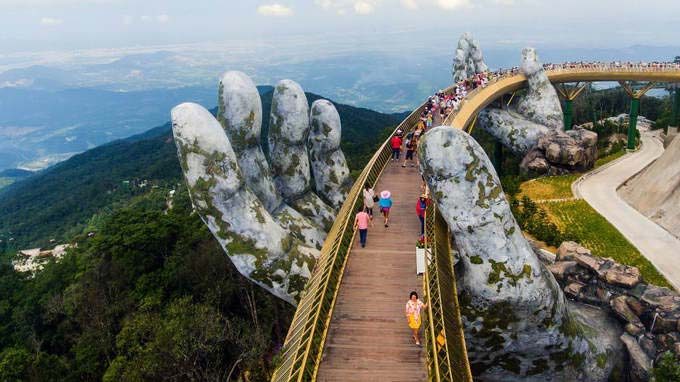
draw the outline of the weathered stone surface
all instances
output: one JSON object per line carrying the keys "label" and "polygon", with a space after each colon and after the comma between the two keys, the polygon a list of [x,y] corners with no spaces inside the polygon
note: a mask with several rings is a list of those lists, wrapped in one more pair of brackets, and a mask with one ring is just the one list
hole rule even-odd
{"label": "weathered stone surface", "polygon": [[535,49],[527,48],[522,51],[522,62],[520,68],[529,81],[525,96],[520,97],[518,102],[507,110],[488,107],[479,113],[478,124],[516,154],[524,156],[520,166],[523,173],[530,175],[557,175],[575,171],[582,171],[592,168],[597,158],[597,133],[583,129],[563,131],[563,117],[559,100],[555,90],[538,60]]}
{"label": "weathered stone surface", "polygon": [[564,292],[566,296],[574,298],[578,298],[581,294],[582,290],[585,286],[585,284],[578,282],[573,282],[569,284],[564,288]]}
{"label": "weathered stone surface", "polygon": [[534,122],[545,126],[552,130],[561,129],[563,125],[563,116],[561,110],[560,102],[556,91],[546,74],[541,63],[538,60],[538,56],[534,48],[526,48],[522,50],[522,61],[519,69],[525,74],[529,83],[526,95],[520,99],[517,105],[518,112],[530,120]]}
{"label": "weathered stone surface", "polygon": [[351,185],[348,166],[344,154],[340,149],[341,127],[340,118],[335,106],[328,100],[317,100],[311,106],[311,124],[308,142],[309,155],[317,193],[331,206],[338,210],[344,201]]}
{"label": "weathered stone surface", "polygon": [[654,359],[655,358],[657,353],[657,349],[655,344],[654,342],[649,336],[645,335],[640,338],[638,343],[640,347],[650,359]]}
{"label": "weathered stone surface", "polygon": [[633,287],[641,282],[642,278],[639,269],[635,267],[631,267],[620,265],[618,265],[609,269],[605,273],[605,279],[609,284],[621,286],[629,288]]}
{"label": "weathered stone surface", "polygon": [[641,302],[636,298],[631,296],[626,297],[626,302],[631,310],[635,313],[635,315],[639,317],[640,316],[645,312],[645,308]]}
{"label": "weathered stone surface", "polygon": [[560,261],[553,264],[547,266],[548,270],[559,280],[565,280],[567,276],[576,272],[578,263],[574,261]]}
{"label": "weathered stone surface", "polygon": [[286,202],[304,216],[312,220],[318,225],[327,229],[331,226],[335,215],[333,208],[329,206],[311,190],[310,181],[311,176],[309,159],[306,147],[307,143],[310,119],[308,102],[303,90],[298,84],[290,80],[282,80],[275,87],[272,103],[270,119],[269,143],[270,163],[274,181],[276,187]]}
{"label": "weathered stone surface", "polygon": [[588,269],[599,275],[602,267],[605,261],[597,257],[585,253],[581,254],[582,253],[576,253],[573,257],[576,262],[587,269]]}
{"label": "weathered stone surface", "polygon": [[639,335],[644,333],[644,327],[636,325],[631,323],[627,323],[625,326],[625,331],[629,334],[636,337]]}
{"label": "weathered stone surface", "polygon": [[631,372],[630,376],[632,382],[645,382],[650,380],[650,371],[652,367],[652,361],[637,343],[636,339],[628,334],[622,334],[621,340],[627,348],[631,362]]}
{"label": "weathered stone surface", "polygon": [[230,71],[222,76],[219,87],[220,101],[217,117],[223,127],[236,154],[239,167],[244,175],[246,185],[257,197],[280,225],[292,235],[314,248],[321,248],[326,235],[321,225],[313,222],[288,206],[284,204],[283,199],[276,189],[271,173],[260,144],[261,140],[261,127],[262,115],[261,100],[255,85],[249,77],[242,72]]}
{"label": "weathered stone surface", "polygon": [[610,302],[611,307],[618,317],[628,323],[631,323],[637,326],[642,326],[641,322],[637,315],[631,310],[626,302],[626,296],[619,296],[612,299]]}
{"label": "weathered stone surface", "polygon": [[506,147],[516,154],[521,155],[525,154],[538,143],[540,137],[550,132],[549,128],[545,126],[524,118],[522,115],[513,110],[508,110],[493,108],[487,108],[478,114],[477,123],[502,143]]}
{"label": "weathered stone surface", "polygon": [[655,320],[653,329],[653,333],[668,333],[676,331],[677,329],[680,316],[680,313],[676,314],[670,313],[664,313],[658,315]]}
{"label": "weathered stone surface", "polygon": [[[482,381],[547,380],[606,380],[612,367],[608,360],[598,362],[597,357],[607,352],[597,337],[585,336],[586,327],[584,323],[575,324],[567,312],[565,299],[553,277],[542,265],[523,236],[512,214],[493,167],[480,145],[464,132],[446,127],[438,127],[431,130],[423,137],[418,149],[421,169],[438,208],[456,239],[456,245],[460,256],[458,280],[462,313],[470,361],[479,372],[475,379]],[[547,365],[543,370],[535,371],[535,364]],[[507,359],[514,359],[511,365],[505,363]],[[552,362],[555,357],[561,357],[559,362]],[[584,362],[573,363],[574,358]]]}
{"label": "weathered stone surface", "polygon": [[652,286],[650,285],[645,290],[641,297],[641,301],[655,308],[658,308],[662,311],[671,311],[680,309],[680,297],[668,288]]}
{"label": "weathered stone surface", "polygon": [[288,237],[287,233],[276,223],[263,204],[247,186],[239,168],[236,155],[220,123],[205,109],[198,104],[186,103],[173,108],[172,113],[173,133],[180,161],[195,209],[240,272],[275,295],[293,304],[303,288],[318,255],[318,251]]}
{"label": "weathered stone surface", "polygon": [[588,250],[577,243],[573,241],[566,241],[562,242],[558,248],[557,255],[557,261],[569,261],[574,260],[574,255],[578,253],[579,254],[586,254],[590,255],[592,253]]}
{"label": "weathered stone surface", "polygon": [[455,83],[466,79],[477,73],[487,72],[488,68],[484,61],[482,51],[477,41],[473,39],[472,35],[468,31],[460,37],[454,58],[452,70],[453,80]]}

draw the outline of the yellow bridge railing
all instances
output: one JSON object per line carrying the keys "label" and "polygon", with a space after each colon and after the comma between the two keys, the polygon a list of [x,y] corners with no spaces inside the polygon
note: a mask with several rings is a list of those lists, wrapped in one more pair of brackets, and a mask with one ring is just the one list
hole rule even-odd
{"label": "yellow bridge railing", "polygon": [[[355,212],[363,205],[363,189],[365,184],[374,185],[382,173],[391,156],[391,149],[388,138],[375,153],[355,182],[337,216],[334,224],[327,236],[316,264],[300,300],[280,356],[280,363],[273,376],[271,381],[314,381],[318,372],[335,303],[345,267],[356,232],[354,221]],[[404,133],[410,132],[417,123],[424,108],[424,103],[409,115],[394,131],[401,129]]]}
{"label": "yellow bridge railing", "polygon": [[423,281],[424,296],[427,304],[427,316],[424,321],[425,345],[427,358],[428,380],[438,382],[469,382],[473,380],[467,356],[467,352],[459,306],[457,289],[450,243],[451,237],[447,224],[437,210],[434,203],[427,208],[425,218],[425,233],[426,265]]}

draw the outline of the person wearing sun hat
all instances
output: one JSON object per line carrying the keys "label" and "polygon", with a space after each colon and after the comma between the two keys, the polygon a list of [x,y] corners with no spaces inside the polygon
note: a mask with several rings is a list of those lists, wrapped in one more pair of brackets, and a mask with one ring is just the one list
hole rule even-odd
{"label": "person wearing sun hat", "polygon": [[389,216],[390,210],[393,204],[391,197],[391,192],[387,190],[383,190],[380,194],[379,204],[380,210],[384,217],[384,226],[387,228],[389,225]]}

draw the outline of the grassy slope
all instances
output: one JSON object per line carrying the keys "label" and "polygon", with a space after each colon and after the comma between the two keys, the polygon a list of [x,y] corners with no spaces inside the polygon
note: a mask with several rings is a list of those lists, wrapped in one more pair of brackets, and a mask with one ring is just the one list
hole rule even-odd
{"label": "grassy slope", "polygon": [[[639,268],[645,280],[653,284],[670,287],[668,282],[644,256],[612,225],[598,213],[584,200],[569,200],[563,201],[539,204],[548,214],[549,218],[561,229],[577,239],[583,245],[591,250],[595,255],[603,257],[610,257],[619,262]],[[552,199],[559,199],[572,198],[571,183],[580,177],[579,173],[560,176],[541,178],[525,182],[520,186],[521,195],[525,195],[536,201]],[[623,151],[600,159],[597,164],[598,167],[623,155]]]}

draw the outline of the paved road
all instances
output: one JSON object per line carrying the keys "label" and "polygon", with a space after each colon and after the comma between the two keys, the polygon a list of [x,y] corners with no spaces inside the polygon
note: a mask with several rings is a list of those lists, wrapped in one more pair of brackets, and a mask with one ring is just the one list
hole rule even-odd
{"label": "paved road", "polygon": [[661,227],[640,213],[622,199],[616,191],[619,186],[632,176],[636,174],[661,155],[664,150],[662,142],[650,133],[645,132],[642,136],[642,147],[639,151],[628,154],[609,165],[596,170],[588,174],[578,181],[574,186],[575,195],[584,199],[596,210],[610,222],[646,257],[651,261],[676,289],[680,291],[680,241]]}

